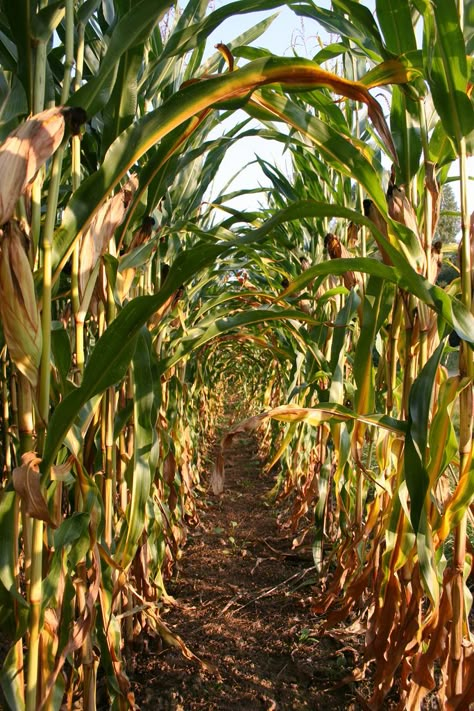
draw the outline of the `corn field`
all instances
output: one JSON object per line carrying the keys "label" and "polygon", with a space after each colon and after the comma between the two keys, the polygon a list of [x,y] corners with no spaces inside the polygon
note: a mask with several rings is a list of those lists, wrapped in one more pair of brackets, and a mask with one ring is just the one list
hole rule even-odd
{"label": "corn field", "polygon": [[[400,688],[400,708],[417,709],[435,688],[441,708],[462,711],[474,702],[474,645],[468,622],[473,598],[467,583],[473,568],[474,211],[470,217],[468,161],[474,147],[474,6],[465,0],[375,0],[375,8],[354,0],[333,0],[329,9],[309,0],[286,3],[314,34],[324,30],[330,38],[312,59],[279,57],[255,45],[272,21],[279,0],[237,0],[214,9],[201,0],[191,0],[182,7],[162,0],[15,0],[0,4],[0,319],[1,384],[0,615],[6,651],[0,682],[9,709],[96,709],[97,676],[105,677],[111,709],[135,708],[124,652],[138,635],[159,634],[192,656],[185,639],[174,637],[160,616],[167,585],[189,530],[198,517],[199,492],[210,485],[217,495],[225,489],[225,450],[233,435],[255,429],[268,466],[279,469],[271,501],[289,503],[279,525],[298,543],[310,541],[320,582],[310,592],[313,611],[321,616],[321,633],[355,613],[366,626],[365,657],[358,679],[371,667],[371,708],[380,709],[395,682]],[[269,184],[258,210],[243,212],[227,205],[234,193],[212,194],[213,181],[228,148],[251,135],[283,144],[292,164],[289,175],[259,158]],[[454,281],[436,283],[443,253],[433,239],[439,215],[441,187],[453,179],[459,188],[461,231]],[[206,54],[206,38],[228,18],[263,10],[268,16],[246,32]],[[221,414],[232,397],[240,420],[224,436],[212,473],[202,458],[203,443],[217,437]]]}

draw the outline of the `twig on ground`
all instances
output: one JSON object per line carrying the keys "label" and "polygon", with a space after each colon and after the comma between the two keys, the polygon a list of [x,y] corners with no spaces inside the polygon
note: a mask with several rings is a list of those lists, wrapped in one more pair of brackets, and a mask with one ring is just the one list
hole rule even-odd
{"label": "twig on ground", "polygon": [[307,573],[316,569],[315,565],[303,571],[296,573],[280,583],[267,590],[265,590],[261,593],[236,609],[231,613],[234,614],[238,612],[247,607],[254,602],[271,595],[278,590],[286,585],[293,580],[297,578],[301,579],[305,577]]}

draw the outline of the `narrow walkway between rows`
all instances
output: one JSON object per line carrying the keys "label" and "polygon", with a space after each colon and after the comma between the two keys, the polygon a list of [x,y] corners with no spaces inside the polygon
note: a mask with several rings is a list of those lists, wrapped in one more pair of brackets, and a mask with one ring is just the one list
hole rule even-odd
{"label": "narrow walkway between rows", "polygon": [[346,711],[359,708],[349,687],[337,683],[350,672],[354,658],[346,642],[330,635],[317,640],[309,635],[316,622],[311,616],[309,599],[315,574],[310,553],[291,551],[290,538],[278,531],[275,508],[264,498],[274,483],[272,476],[263,476],[255,441],[247,435],[237,437],[226,457],[226,480],[224,494],[220,497],[208,496],[201,505],[199,526],[190,532],[176,579],[167,585],[168,592],[177,600],[179,607],[170,609],[163,619],[198,657],[215,668],[215,674],[204,671],[198,663],[185,659],[177,650],[170,648],[138,653],[132,681],[137,703],[143,711],[193,711],[198,709],[234,711],[288,711],[328,709]]}

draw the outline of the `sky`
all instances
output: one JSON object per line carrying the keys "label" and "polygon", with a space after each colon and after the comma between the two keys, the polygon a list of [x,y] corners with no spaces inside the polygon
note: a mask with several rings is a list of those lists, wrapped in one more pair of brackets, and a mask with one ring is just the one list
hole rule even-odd
{"label": "sky", "polygon": [[[287,7],[283,7],[272,12],[259,12],[235,17],[225,22],[211,34],[207,46],[209,53],[215,52],[214,46],[220,42],[227,44],[242,33],[270,15],[278,13],[278,16],[265,32],[253,45],[266,48],[280,56],[293,56],[295,51],[300,56],[312,57],[319,47],[316,24],[304,18],[300,18]],[[288,173],[288,165],[280,145],[257,137],[240,140],[228,150],[214,185],[214,194],[218,193],[239,169],[239,174],[229,187],[229,192],[260,185],[268,185],[268,180],[257,164],[244,168],[247,164],[254,161],[256,153],[262,158]],[[233,200],[230,204],[236,209],[252,209],[258,207],[259,201],[258,196],[243,196]],[[236,120],[241,120],[247,116],[244,112],[237,112]],[[227,4],[221,0],[216,0],[215,8]],[[327,44],[327,35],[323,36],[324,32],[321,36]],[[324,1],[319,4],[328,6],[330,3]]]}
{"label": "sky", "polygon": [[[220,42],[226,44],[261,20],[274,13],[279,15],[265,32],[253,45],[266,48],[280,56],[293,56],[295,51],[299,56],[312,57],[324,45],[328,44],[330,40],[329,36],[319,24],[307,18],[300,18],[287,7],[283,7],[271,12],[251,13],[234,17],[221,24],[209,38],[206,52],[210,54],[214,52],[215,45]],[[257,138],[248,138],[238,142],[227,151],[214,185],[214,195],[218,193],[238,170],[238,175],[232,183],[228,190],[238,190],[260,185],[268,185],[268,180],[257,165],[242,167],[254,160],[257,154],[288,174],[288,162],[283,154],[280,144]],[[258,206],[259,198],[254,196],[244,196],[234,200],[231,205],[237,209],[251,209]],[[469,213],[474,210],[474,186],[469,190]],[[474,175],[474,157],[468,160],[468,169],[471,179]],[[231,0],[215,0],[213,7],[218,8]],[[318,5],[324,7],[330,7],[330,0],[319,0]],[[452,186],[459,201],[459,185],[455,182]],[[366,0],[365,5],[369,7],[375,7],[375,0]],[[247,115],[243,112],[237,112],[236,120],[241,120]],[[452,168],[452,176],[458,172],[457,165]]]}

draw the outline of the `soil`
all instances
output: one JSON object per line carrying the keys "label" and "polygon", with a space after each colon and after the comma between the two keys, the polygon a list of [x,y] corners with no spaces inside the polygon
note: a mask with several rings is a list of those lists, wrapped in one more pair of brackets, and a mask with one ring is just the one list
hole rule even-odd
{"label": "soil", "polygon": [[167,584],[167,591],[178,603],[168,608],[162,619],[203,662],[215,668],[207,671],[199,662],[187,659],[176,649],[169,647],[158,651],[144,648],[136,652],[130,677],[136,702],[142,711],[225,711],[289,711],[329,709],[333,711],[355,711],[366,707],[353,685],[344,682],[358,658],[362,640],[347,632],[331,635],[314,635],[318,621],[310,611],[309,598],[316,579],[310,551],[292,551],[290,538],[279,531],[276,520],[277,512],[265,496],[275,483],[272,476],[263,474],[255,443],[250,436],[242,435],[233,445],[226,457],[226,483],[223,495],[218,497],[207,494],[201,505],[199,526],[190,531],[175,578]]}

